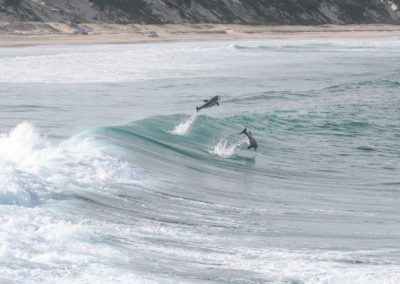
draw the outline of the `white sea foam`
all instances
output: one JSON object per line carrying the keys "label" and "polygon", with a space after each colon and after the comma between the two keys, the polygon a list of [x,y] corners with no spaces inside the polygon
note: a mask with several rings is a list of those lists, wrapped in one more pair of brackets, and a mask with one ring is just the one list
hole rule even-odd
{"label": "white sea foam", "polygon": [[[43,207],[30,208],[15,206],[0,206],[0,260],[8,264],[0,266],[0,283],[159,283],[144,280],[147,279],[128,269],[119,268],[118,263],[129,267],[125,253],[101,238],[101,233],[105,231],[117,231],[112,225],[88,219],[77,212],[70,212]],[[127,230],[123,226],[119,226],[118,230]]]}
{"label": "white sea foam", "polygon": [[176,126],[176,127],[171,133],[178,135],[186,135],[190,129],[190,128],[196,119],[197,117],[197,112],[194,112],[191,117],[187,120],[183,122]]}

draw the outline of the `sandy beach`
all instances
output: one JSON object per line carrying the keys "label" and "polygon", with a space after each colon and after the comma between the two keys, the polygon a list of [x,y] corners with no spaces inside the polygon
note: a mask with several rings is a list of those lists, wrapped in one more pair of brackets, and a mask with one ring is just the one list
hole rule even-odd
{"label": "sandy beach", "polygon": [[[283,39],[328,38],[366,38],[389,37],[400,37],[400,26],[392,25],[333,25],[311,26],[263,26],[241,25],[201,24],[155,25],[141,25],[91,24],[70,25],[59,23],[48,23],[22,22],[6,23],[2,22],[0,26],[0,47],[43,45],[70,45],[93,44],[118,44],[181,41],[206,41],[251,39],[255,40],[262,39]],[[78,28],[87,31],[87,35],[74,34]]]}

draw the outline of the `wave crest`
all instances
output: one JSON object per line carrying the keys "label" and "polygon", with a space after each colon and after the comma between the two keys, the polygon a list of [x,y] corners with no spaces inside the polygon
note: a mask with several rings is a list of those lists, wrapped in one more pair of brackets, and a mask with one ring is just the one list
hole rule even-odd
{"label": "wave crest", "polygon": [[45,137],[39,135],[32,125],[28,123],[21,123],[8,133],[0,135],[0,204],[11,205],[34,206],[44,200],[58,197],[62,194],[76,190],[99,190],[104,189],[106,184],[120,182],[138,181],[138,175],[127,163],[102,151],[104,147],[90,131],[73,137],[56,146],[51,146]]}

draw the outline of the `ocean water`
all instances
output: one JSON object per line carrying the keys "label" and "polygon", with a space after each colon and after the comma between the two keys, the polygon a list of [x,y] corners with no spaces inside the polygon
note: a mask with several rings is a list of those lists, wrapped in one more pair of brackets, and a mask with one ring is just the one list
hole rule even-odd
{"label": "ocean water", "polygon": [[[400,38],[381,39],[277,40],[256,41],[75,46],[50,46],[0,49],[0,283],[400,283]],[[195,112],[195,107],[214,95],[222,96],[220,106]],[[249,150],[247,138],[238,134],[246,126],[260,145],[257,151]]]}

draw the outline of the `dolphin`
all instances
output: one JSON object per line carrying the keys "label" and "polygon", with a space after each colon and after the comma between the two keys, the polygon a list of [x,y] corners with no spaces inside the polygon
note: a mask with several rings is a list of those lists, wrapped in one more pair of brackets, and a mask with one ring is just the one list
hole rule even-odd
{"label": "dolphin", "polygon": [[215,96],[209,100],[203,100],[204,104],[201,106],[200,107],[196,107],[197,112],[202,109],[204,108],[208,108],[213,106],[215,105],[219,106],[219,104],[220,96]]}
{"label": "dolphin", "polygon": [[246,128],[240,133],[238,134],[244,134],[248,137],[250,145],[248,148],[249,149],[254,148],[255,152],[257,149],[258,145],[256,141],[252,136],[251,132],[246,130],[248,129]]}

